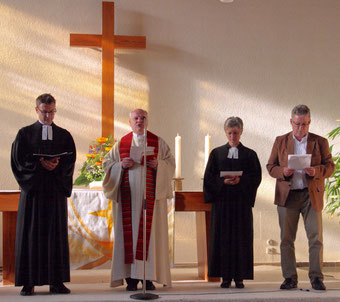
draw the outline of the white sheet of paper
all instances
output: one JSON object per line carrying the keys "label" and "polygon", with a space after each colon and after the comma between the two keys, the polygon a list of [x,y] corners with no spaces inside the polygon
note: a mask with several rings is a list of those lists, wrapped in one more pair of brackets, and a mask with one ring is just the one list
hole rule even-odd
{"label": "white sheet of paper", "polygon": [[243,172],[244,171],[220,171],[220,177],[231,176],[242,176]]}
{"label": "white sheet of paper", "polygon": [[[130,154],[130,158],[135,162],[137,163],[141,163],[142,157],[143,155],[144,157],[144,147],[131,146]],[[147,156],[152,155],[154,155],[154,147],[148,146],[146,148],[146,154]]]}
{"label": "white sheet of paper", "polygon": [[289,154],[288,157],[288,168],[292,168],[297,170],[301,170],[305,168],[307,168],[311,166],[311,154],[298,155],[296,154]]}

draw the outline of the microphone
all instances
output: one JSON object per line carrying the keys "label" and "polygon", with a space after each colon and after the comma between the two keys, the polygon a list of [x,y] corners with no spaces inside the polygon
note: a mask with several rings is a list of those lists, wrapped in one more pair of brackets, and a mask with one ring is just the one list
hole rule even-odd
{"label": "microphone", "polygon": [[142,119],[145,120],[146,120],[146,116],[142,116]]}

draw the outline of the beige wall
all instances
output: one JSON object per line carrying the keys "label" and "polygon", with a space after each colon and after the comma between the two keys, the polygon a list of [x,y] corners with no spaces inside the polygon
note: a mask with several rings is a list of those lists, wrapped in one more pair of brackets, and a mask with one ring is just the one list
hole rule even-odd
{"label": "beige wall", "polygon": [[[212,148],[224,144],[223,123],[227,116],[237,115],[243,118],[245,126],[242,142],[257,151],[263,168],[263,181],[260,187],[255,209],[255,262],[279,261],[279,257],[265,255],[267,238],[279,241],[279,232],[275,208],[273,204],[274,180],[268,176],[265,167],[275,136],[290,131],[289,118],[291,108],[298,103],[308,104],[312,111],[311,131],[324,135],[338,124],[334,121],[340,118],[340,61],[339,57],[340,2],[335,0],[236,0],[230,4],[223,4],[216,0],[117,0],[115,6],[116,18],[115,23],[116,33],[123,35],[147,35],[147,50],[120,50],[115,52],[115,136],[120,137],[128,130],[127,115],[132,108],[143,107],[149,111],[151,130],[162,136],[174,150],[174,137],[178,132],[182,137],[182,172],[185,190],[201,190],[204,165],[204,137],[208,132],[212,138]],[[72,132],[78,149],[77,171],[81,166],[90,141],[100,135],[101,54],[98,50],[69,48],[69,33],[101,33],[101,0],[0,0],[0,65],[0,127],[2,172],[0,176],[0,189],[16,189],[17,185],[11,173],[9,158],[11,144],[19,128],[35,121],[34,100],[39,93],[50,92],[56,97],[58,112],[54,121]],[[188,232],[177,234],[176,263],[196,262],[195,245],[194,215],[177,215],[176,220],[187,228]],[[339,227],[338,220],[324,215],[325,261],[340,261]],[[297,261],[307,261],[306,239],[301,225],[297,243]]]}

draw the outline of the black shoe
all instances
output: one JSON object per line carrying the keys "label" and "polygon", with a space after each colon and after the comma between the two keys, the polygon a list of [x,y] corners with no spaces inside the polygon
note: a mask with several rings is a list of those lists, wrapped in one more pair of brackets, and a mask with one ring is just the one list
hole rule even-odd
{"label": "black shoe", "polygon": [[137,291],[137,285],[133,284],[128,284],[126,288],[127,291]]}
{"label": "black shoe", "polygon": [[280,289],[287,290],[288,290],[292,289],[297,288],[297,281],[296,281],[291,278],[286,278],[282,284],[281,283]]}
{"label": "black shoe", "polygon": [[137,291],[137,286],[139,282],[139,280],[137,279],[130,278],[126,278],[127,285],[126,290],[129,291]]}
{"label": "black shoe", "polygon": [[244,288],[244,285],[243,280],[234,280],[236,288]]}
{"label": "black shoe", "polygon": [[20,295],[25,296],[29,296],[34,295],[34,286],[25,286],[27,285],[23,286],[22,291],[21,289]]}
{"label": "black shoe", "polygon": [[323,282],[318,278],[313,278],[311,281],[312,288],[315,290],[326,290],[326,288]]}
{"label": "black shoe", "polygon": [[153,281],[146,280],[146,290],[155,290],[156,288],[152,282]]}
{"label": "black shoe", "polygon": [[[147,280],[146,281],[146,290],[155,290],[156,288],[152,282],[153,281]],[[141,281],[143,285],[143,280],[141,280]]]}
{"label": "black shoe", "polygon": [[223,277],[223,280],[220,286],[222,288],[229,288],[231,284],[231,280],[225,279]]}
{"label": "black shoe", "polygon": [[71,293],[70,289],[67,288],[63,283],[59,283],[59,284],[50,285],[50,294],[69,294]]}

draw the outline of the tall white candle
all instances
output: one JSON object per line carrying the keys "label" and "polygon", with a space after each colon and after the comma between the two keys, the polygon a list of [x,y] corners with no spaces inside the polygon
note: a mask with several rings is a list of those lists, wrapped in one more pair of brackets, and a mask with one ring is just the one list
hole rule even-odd
{"label": "tall white candle", "polygon": [[207,164],[210,152],[211,144],[211,135],[210,137],[208,133],[205,137],[205,167]]}
{"label": "tall white candle", "polygon": [[178,133],[177,136],[175,138],[175,161],[176,165],[175,174],[175,178],[181,178],[181,138]]}

